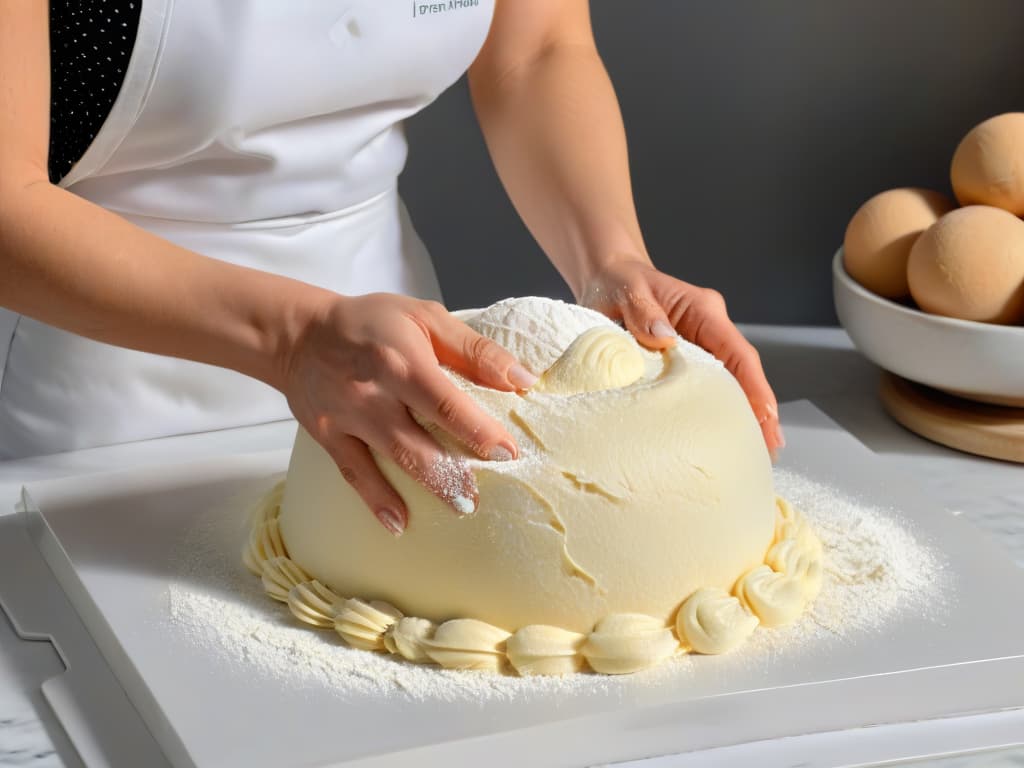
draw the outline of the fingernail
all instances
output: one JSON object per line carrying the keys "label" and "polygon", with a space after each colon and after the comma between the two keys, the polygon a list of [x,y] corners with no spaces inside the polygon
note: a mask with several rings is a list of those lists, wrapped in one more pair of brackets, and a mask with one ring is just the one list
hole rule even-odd
{"label": "fingernail", "polygon": [[439,498],[451,506],[459,516],[469,515],[476,511],[478,493],[473,473],[463,459],[446,454],[440,454],[434,463],[430,474],[431,486]]}
{"label": "fingernail", "polygon": [[533,374],[520,364],[517,363],[510,367],[507,375],[510,382],[520,390],[525,390],[530,388],[538,381],[538,377]]}
{"label": "fingernail", "polygon": [[404,531],[404,523],[401,516],[393,509],[383,508],[376,511],[375,516],[387,530],[396,537],[400,537]]}
{"label": "fingernail", "polygon": [[673,338],[676,336],[676,332],[665,320],[657,320],[652,324],[651,329],[652,335],[658,338]]}
{"label": "fingernail", "polygon": [[513,448],[505,444],[498,444],[491,449],[487,458],[491,461],[512,461],[515,457],[515,453]]}
{"label": "fingernail", "polygon": [[456,511],[461,516],[467,516],[473,514],[476,510],[476,505],[471,498],[462,494],[460,494],[452,499],[452,505]]}
{"label": "fingernail", "polygon": [[475,479],[471,471],[467,469],[462,488],[460,493],[454,497],[452,504],[458,515],[463,517],[474,514],[477,510],[479,501],[479,494]]}

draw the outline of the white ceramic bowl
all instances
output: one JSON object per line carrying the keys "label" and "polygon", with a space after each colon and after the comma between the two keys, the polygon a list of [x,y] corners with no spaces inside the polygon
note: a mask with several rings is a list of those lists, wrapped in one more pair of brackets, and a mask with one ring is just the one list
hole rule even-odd
{"label": "white ceramic bowl", "polygon": [[833,259],[833,288],[835,304],[839,320],[859,350],[869,359],[884,369],[910,380],[972,399],[1018,406],[1024,405],[1024,327],[989,324],[930,315],[878,296],[859,285],[845,272],[841,247]]}

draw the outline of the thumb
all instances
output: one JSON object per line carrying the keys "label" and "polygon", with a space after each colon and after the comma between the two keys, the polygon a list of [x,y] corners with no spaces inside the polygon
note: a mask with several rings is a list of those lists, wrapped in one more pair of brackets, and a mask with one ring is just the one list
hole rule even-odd
{"label": "thumb", "polygon": [[644,284],[627,293],[619,306],[626,329],[630,331],[640,343],[651,349],[659,350],[673,347],[677,334],[660,304],[656,301],[648,286]]}
{"label": "thumb", "polygon": [[476,332],[460,320],[448,314],[436,321],[432,335],[435,354],[441,364],[451,368],[472,381],[496,389],[507,391],[528,389],[538,381],[537,377],[526,368],[509,352],[495,342]]}

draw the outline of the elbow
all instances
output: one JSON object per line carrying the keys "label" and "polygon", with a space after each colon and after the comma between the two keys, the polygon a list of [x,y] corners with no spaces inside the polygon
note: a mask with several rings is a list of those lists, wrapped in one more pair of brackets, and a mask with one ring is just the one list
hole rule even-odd
{"label": "elbow", "polygon": [[7,202],[20,198],[25,195],[33,193],[39,189],[53,186],[45,169],[32,168],[27,170],[7,172],[0,171],[0,201]]}
{"label": "elbow", "polygon": [[19,177],[15,175],[0,173],[0,227],[12,218],[20,218],[26,205],[42,190],[53,186],[47,177],[25,176]]}
{"label": "elbow", "polygon": [[6,163],[0,162],[0,217],[10,204],[14,204],[41,189],[54,186],[50,180],[47,168],[31,163],[12,164],[5,167]]}
{"label": "elbow", "polygon": [[46,161],[41,158],[20,156],[16,153],[0,153],[0,201],[8,202],[19,197],[23,194],[44,187],[52,186]]}
{"label": "elbow", "polygon": [[47,174],[32,168],[18,172],[14,171],[0,172],[0,264],[12,245],[13,232],[17,228],[24,227],[39,209],[33,203],[39,193],[53,186]]}

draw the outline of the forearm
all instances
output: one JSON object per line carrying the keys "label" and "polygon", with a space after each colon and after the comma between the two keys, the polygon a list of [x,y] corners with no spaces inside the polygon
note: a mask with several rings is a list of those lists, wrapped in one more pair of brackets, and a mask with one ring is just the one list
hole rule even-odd
{"label": "forearm", "polygon": [[151,234],[120,217],[55,186],[39,181],[24,187],[0,189],[0,306],[95,340],[144,351],[194,360],[237,370],[276,386],[280,384],[282,355],[324,292],[306,284],[201,256]]}
{"label": "forearm", "polygon": [[505,73],[472,72],[470,82],[474,104],[494,164],[512,201],[527,226],[579,299],[590,277],[608,262],[626,258],[648,260],[633,202],[624,129],[618,103],[604,66],[592,45],[554,45],[535,58]]}

